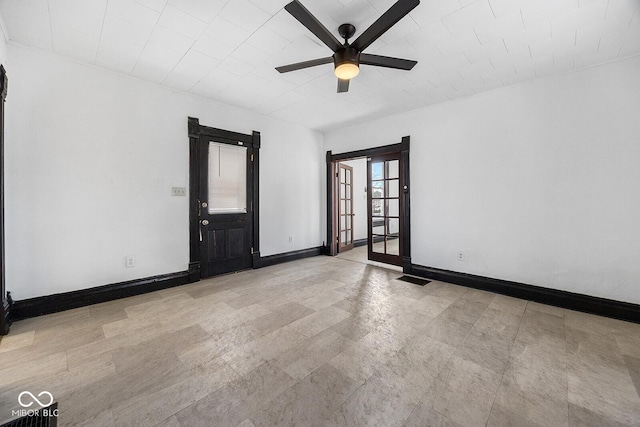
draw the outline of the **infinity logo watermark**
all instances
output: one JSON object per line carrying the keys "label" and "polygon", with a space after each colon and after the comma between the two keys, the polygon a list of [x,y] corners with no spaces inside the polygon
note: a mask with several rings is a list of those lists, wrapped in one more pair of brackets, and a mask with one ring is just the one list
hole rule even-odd
{"label": "infinity logo watermark", "polygon": [[[52,417],[58,417],[58,409],[46,408],[54,402],[53,395],[47,391],[40,392],[37,396],[28,391],[23,391],[18,396],[18,402],[24,409],[12,410],[12,416],[16,416],[23,417],[27,416],[31,417],[35,416]],[[41,407],[45,407],[42,409],[25,409],[31,407],[35,403]]]}
{"label": "infinity logo watermark", "polygon": [[[18,402],[22,407],[27,408],[32,406],[34,402],[43,407],[50,406],[53,402],[53,397],[51,393],[47,391],[43,391],[38,394],[38,397],[42,397],[43,395],[48,396],[49,400],[47,403],[41,402],[35,395],[28,391],[24,391],[19,394],[18,398]],[[26,403],[22,400],[24,395],[30,396],[33,401]]]}

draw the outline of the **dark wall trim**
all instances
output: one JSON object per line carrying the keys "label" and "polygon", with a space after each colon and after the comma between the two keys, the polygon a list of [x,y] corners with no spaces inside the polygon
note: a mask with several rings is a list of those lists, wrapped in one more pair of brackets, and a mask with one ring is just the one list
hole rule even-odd
{"label": "dark wall trim", "polygon": [[188,117],[188,124],[189,146],[189,248],[190,255],[189,272],[189,282],[195,282],[201,279],[201,262],[199,231],[199,223],[198,216],[199,212],[198,197],[200,190],[199,154],[200,150],[199,137],[199,120],[196,118]]}
{"label": "dark wall trim", "polygon": [[4,238],[5,234],[4,227],[4,105],[6,98],[8,85],[8,81],[5,68],[0,64],[0,335],[5,335],[9,332],[10,320],[10,306],[9,301],[6,295],[5,282],[5,245]]}
{"label": "dark wall trim", "polygon": [[[190,270],[129,281],[81,290],[17,301],[13,302],[12,320],[19,320],[72,309],[123,298],[151,292],[182,285],[200,280],[199,275],[196,280],[191,280],[191,270],[192,266],[190,263]],[[317,247],[277,254],[264,257],[260,257],[259,253],[254,253],[254,268],[259,268],[321,255],[322,247]]]}
{"label": "dark wall trim", "polygon": [[[640,305],[525,284],[412,264],[409,274],[426,278],[497,293],[555,306],[633,322],[640,323]],[[129,281],[81,290],[13,302],[12,320],[18,320],[62,311],[137,295],[182,285],[189,283],[189,271],[185,271]],[[311,248],[255,258],[256,263],[259,268],[321,255],[322,247]],[[362,239],[365,245],[367,239]]]}
{"label": "dark wall trim", "polygon": [[358,247],[365,246],[369,243],[368,242],[367,238],[362,238],[364,239],[360,239],[354,240],[354,247]]}
{"label": "dark wall trim", "polygon": [[258,262],[258,268],[270,266],[278,264],[302,259],[317,256],[322,254],[322,246],[300,250],[277,254],[261,257]]}
{"label": "dark wall trim", "polygon": [[349,160],[386,154],[404,151],[409,151],[409,137],[403,137],[402,142],[383,146],[335,154],[330,151],[327,152],[327,162],[333,162],[343,160]]}
{"label": "dark wall trim", "polygon": [[403,272],[409,273],[411,262],[411,234],[410,211],[410,169],[409,171],[410,136],[404,136],[399,143],[347,152],[334,154],[331,150],[326,152],[326,164],[327,204],[326,208],[327,214],[327,229],[326,227],[327,237],[326,246],[323,250],[323,254],[332,256],[337,254],[337,246],[335,237],[337,233],[333,209],[335,197],[334,181],[335,169],[335,162],[346,160],[351,160],[366,157],[371,157],[393,153],[400,153],[402,167],[403,181],[406,187],[402,189],[404,194],[402,207],[403,213],[401,224],[403,232],[402,262]]}
{"label": "dark wall trim", "polygon": [[198,199],[200,193],[201,171],[199,159],[201,151],[205,149],[200,142],[200,137],[214,138],[217,142],[226,142],[234,145],[238,142],[242,142],[246,146],[253,149],[252,154],[253,162],[252,180],[253,192],[251,201],[252,219],[252,244],[253,252],[252,261],[255,268],[255,260],[259,259],[260,245],[259,237],[260,231],[259,224],[259,149],[261,145],[261,133],[253,130],[251,134],[246,134],[200,125],[198,118],[188,117],[189,157],[189,248],[190,255],[189,270],[189,282],[199,281],[202,276],[203,270],[200,236],[200,225],[199,218],[200,206]]}
{"label": "dark wall trim", "polygon": [[327,239],[325,244],[323,244],[324,248],[324,253],[327,255],[334,256],[337,252],[335,241],[335,237],[337,233],[334,222],[334,213],[333,209],[335,193],[335,164],[331,159],[331,151],[328,151],[326,155],[326,182],[327,196],[326,207],[327,229],[326,231],[327,235]]}
{"label": "dark wall trim", "polygon": [[260,156],[261,136],[260,132],[254,131],[252,133],[252,143],[254,147],[253,154],[254,158],[253,165],[253,173],[252,177],[253,193],[252,207],[253,217],[253,254],[259,253],[260,249],[259,224],[259,176]]}
{"label": "dark wall trim", "polygon": [[67,310],[142,294],[181,285],[188,283],[189,271],[173,273],[133,280],[75,291],[28,299],[13,302],[12,320],[18,320]]}
{"label": "dark wall trim", "polygon": [[404,136],[400,145],[404,148],[401,151],[402,176],[403,188],[400,189],[404,195],[402,199],[403,206],[402,215],[403,238],[402,243],[402,264],[403,272],[409,272],[411,265],[411,227],[410,196],[410,191],[411,187],[410,182],[410,160],[409,156],[410,138],[409,136]]}
{"label": "dark wall trim", "polygon": [[541,303],[623,320],[640,323],[640,305],[569,292],[509,281],[428,267],[412,264],[410,274],[418,276],[472,288],[484,290]]}

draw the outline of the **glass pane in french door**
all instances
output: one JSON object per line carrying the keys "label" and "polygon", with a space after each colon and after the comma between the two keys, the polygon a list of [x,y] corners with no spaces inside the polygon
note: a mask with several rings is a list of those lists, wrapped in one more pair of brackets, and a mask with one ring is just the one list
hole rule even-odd
{"label": "glass pane in french door", "polygon": [[372,252],[380,254],[399,255],[400,251],[399,245],[400,217],[400,197],[399,160],[372,160],[370,164],[371,170],[371,224]]}

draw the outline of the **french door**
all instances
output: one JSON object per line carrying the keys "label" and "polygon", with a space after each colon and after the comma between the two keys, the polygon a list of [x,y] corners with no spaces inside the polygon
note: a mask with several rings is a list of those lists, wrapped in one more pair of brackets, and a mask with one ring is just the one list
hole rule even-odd
{"label": "french door", "polygon": [[397,152],[367,158],[368,202],[368,258],[371,260],[401,266],[403,251],[403,215],[401,215],[401,209],[404,204],[404,191],[403,174],[401,168],[401,153]]}
{"label": "french door", "polygon": [[340,162],[338,165],[337,187],[338,203],[338,225],[339,229],[338,240],[338,252],[344,252],[354,248],[354,226],[353,221],[354,217],[353,206],[353,168]]}

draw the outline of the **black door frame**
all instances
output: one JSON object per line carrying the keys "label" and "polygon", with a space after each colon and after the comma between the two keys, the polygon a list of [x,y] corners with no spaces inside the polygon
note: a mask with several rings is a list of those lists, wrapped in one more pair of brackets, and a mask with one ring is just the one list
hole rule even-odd
{"label": "black door frame", "polygon": [[410,219],[410,167],[409,163],[410,141],[410,136],[404,136],[399,143],[348,152],[333,154],[332,151],[327,151],[326,156],[327,179],[326,183],[327,187],[327,234],[326,253],[334,257],[337,253],[337,244],[336,240],[334,215],[335,191],[334,186],[336,170],[335,163],[340,161],[371,157],[391,153],[399,152],[401,160],[401,177],[404,184],[403,192],[404,196],[401,208],[402,223],[401,227],[403,236],[402,251],[402,264],[403,272],[408,273],[411,271],[411,236],[410,232],[411,228]]}
{"label": "black door frame", "polygon": [[7,83],[8,81],[4,67],[0,64],[0,256],[1,260],[0,267],[0,335],[4,335],[8,334],[10,325],[9,316],[9,311],[10,307],[9,303],[9,299],[6,295],[5,282],[5,263],[4,222],[4,105],[7,93]]}
{"label": "black door frame", "polygon": [[198,201],[200,186],[200,167],[199,156],[201,148],[200,137],[215,138],[225,140],[241,142],[245,145],[253,148],[253,175],[252,220],[253,224],[252,243],[252,268],[258,268],[260,259],[259,240],[259,151],[261,139],[260,132],[254,131],[250,134],[244,134],[201,125],[198,118],[188,117],[189,149],[189,231],[190,249],[189,274],[189,282],[195,282],[201,280],[201,261],[199,212],[200,208]]}

